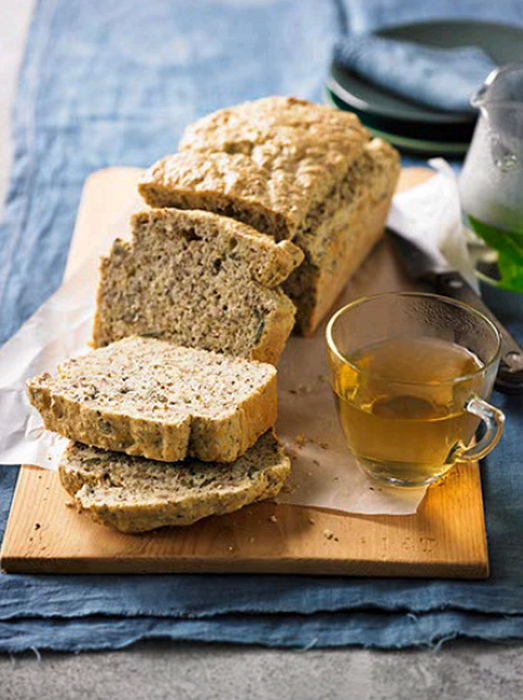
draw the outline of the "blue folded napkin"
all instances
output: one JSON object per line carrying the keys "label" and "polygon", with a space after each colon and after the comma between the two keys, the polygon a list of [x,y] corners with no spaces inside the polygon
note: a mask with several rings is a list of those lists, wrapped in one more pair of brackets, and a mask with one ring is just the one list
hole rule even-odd
{"label": "blue folded napkin", "polygon": [[496,65],[479,47],[467,46],[449,49],[437,48],[419,44],[388,39],[367,34],[341,40],[335,47],[334,55],[336,62],[371,82],[403,97],[436,109],[452,112],[468,112],[473,110],[470,104],[470,99]]}

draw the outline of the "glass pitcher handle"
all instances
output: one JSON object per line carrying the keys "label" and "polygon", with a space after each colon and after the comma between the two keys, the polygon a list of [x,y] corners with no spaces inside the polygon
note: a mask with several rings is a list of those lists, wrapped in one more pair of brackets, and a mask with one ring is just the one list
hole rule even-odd
{"label": "glass pitcher handle", "polygon": [[497,444],[502,434],[505,418],[504,413],[478,397],[475,396],[466,403],[465,410],[480,418],[484,423],[486,427],[485,433],[479,442],[468,448],[458,448],[455,452],[453,456],[456,461],[461,462],[480,460],[488,454]]}

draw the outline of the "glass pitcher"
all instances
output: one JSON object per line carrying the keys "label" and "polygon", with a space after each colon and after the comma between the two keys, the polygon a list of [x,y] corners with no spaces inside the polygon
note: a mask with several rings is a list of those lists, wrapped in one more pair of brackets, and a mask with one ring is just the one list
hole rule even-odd
{"label": "glass pitcher", "polygon": [[473,257],[478,277],[500,288],[523,292],[523,63],[512,63],[501,67],[492,72],[472,100],[472,104],[479,109],[480,114],[459,181],[461,203],[470,251]]}

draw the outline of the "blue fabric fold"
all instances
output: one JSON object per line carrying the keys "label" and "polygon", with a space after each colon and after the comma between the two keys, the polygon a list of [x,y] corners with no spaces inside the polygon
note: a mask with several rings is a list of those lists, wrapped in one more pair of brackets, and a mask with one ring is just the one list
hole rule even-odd
{"label": "blue fabric fold", "polygon": [[195,620],[179,620],[148,617],[129,620],[94,616],[87,620],[23,620],[12,623],[0,623],[0,651],[16,652],[42,648],[70,652],[118,649],[124,648],[138,641],[157,639],[200,642],[226,642],[243,645],[255,643],[273,647],[306,649],[319,648],[336,648],[350,645],[381,649],[400,649],[408,647],[423,647],[437,650],[444,643],[457,638],[477,639],[493,642],[521,641],[523,637],[523,616],[509,618],[497,616],[492,618],[485,615],[466,615],[450,612],[421,616],[410,613],[387,615],[376,613],[355,613],[351,615],[316,614],[306,616],[290,615],[239,616],[233,615]]}
{"label": "blue fabric fold", "polygon": [[[259,0],[245,5],[224,0],[202,0],[190,4],[180,0],[39,0],[30,30],[15,109],[13,169],[4,218],[0,231],[0,338],[5,341],[60,283],[83,182],[91,171],[109,165],[147,165],[161,155],[174,151],[185,124],[216,108],[273,93],[319,100],[332,48],[342,32],[339,3],[334,0]],[[505,435],[485,465],[483,473],[492,576],[485,582],[355,579],[288,576],[0,576],[0,651],[19,651],[33,647],[75,651],[96,648],[119,648],[145,638],[187,639],[304,647],[356,644],[386,648],[437,644],[456,635],[498,640],[521,638],[523,611],[523,564],[520,541],[523,524],[520,435],[523,431],[522,401],[496,395],[493,400],[509,415]],[[16,477],[16,468],[0,467],[0,536],[5,528]],[[366,0],[365,7],[356,3],[353,11],[367,12],[368,27],[397,5],[399,22],[404,5]],[[512,331],[523,340],[523,321],[516,318],[510,323]],[[514,5],[514,17],[523,17],[523,7]],[[356,16],[349,7],[349,25]]]}
{"label": "blue fabric fold", "polygon": [[487,0],[441,0],[436,3],[429,0],[420,0],[416,2],[406,2],[402,0],[335,0],[346,20],[347,33],[353,35],[371,33],[377,29],[399,25],[429,21],[458,20],[487,21],[512,25],[523,25],[523,7],[518,0],[498,0],[494,3]]}
{"label": "blue fabric fold", "polygon": [[368,81],[407,99],[439,110],[451,112],[475,112],[469,101],[496,65],[482,49],[472,46],[466,46],[449,49],[428,46],[416,43],[389,39],[369,34],[344,38],[336,44],[334,54],[337,63],[364,78]]}

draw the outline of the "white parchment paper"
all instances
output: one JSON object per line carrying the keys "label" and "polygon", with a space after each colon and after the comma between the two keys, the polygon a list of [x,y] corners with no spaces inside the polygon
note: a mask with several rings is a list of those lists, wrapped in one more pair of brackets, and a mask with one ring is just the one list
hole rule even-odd
{"label": "white parchment paper", "polygon": [[[338,423],[328,378],[323,325],[311,339],[292,336],[278,366],[279,412],[277,431],[293,460],[293,474],[279,501],[362,514],[409,514],[415,512],[425,493],[425,489],[402,490],[381,486],[363,475],[346,446]],[[111,211],[111,221],[100,226],[92,246],[92,253],[62,285],[0,350],[0,464],[32,464],[55,470],[66,440],[44,430],[39,415],[29,404],[25,391],[26,378],[45,371],[53,372],[58,364],[67,358],[87,351],[92,328],[100,251],[108,250],[111,240],[117,236],[128,235],[127,215],[136,205],[136,193],[132,190],[119,211]],[[459,227],[459,207],[452,222],[448,218],[449,207],[445,207],[442,199],[455,202],[456,191],[447,171],[425,184],[396,196],[393,216],[408,219],[413,230],[429,202],[439,197],[438,211],[445,214],[446,241],[455,236]],[[365,265],[358,283],[349,285],[346,294],[339,300],[338,307],[357,294],[381,291],[380,279],[388,289],[386,265],[383,252],[378,251]],[[369,276],[369,265],[374,268]],[[86,229],[78,226],[77,231]]]}

